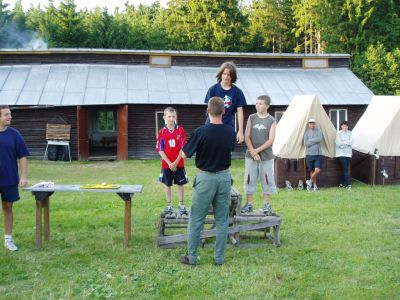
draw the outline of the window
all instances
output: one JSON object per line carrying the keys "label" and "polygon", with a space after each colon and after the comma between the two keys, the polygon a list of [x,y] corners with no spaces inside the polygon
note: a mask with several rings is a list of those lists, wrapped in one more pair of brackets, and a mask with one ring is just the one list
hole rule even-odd
{"label": "window", "polygon": [[155,126],[156,130],[155,135],[156,133],[156,137],[158,137],[158,133],[161,128],[165,126],[165,122],[163,118],[164,114],[164,112],[162,111],[160,112],[156,112],[156,122]]}
{"label": "window", "polygon": [[283,115],[284,111],[276,111],[275,114],[275,118],[277,124],[279,122]]}
{"label": "window", "polygon": [[329,110],[329,113],[331,121],[337,130],[340,130],[340,126],[341,122],[346,121],[348,120],[347,115],[347,109],[333,109]]}
{"label": "window", "polygon": [[116,127],[115,124],[115,120],[114,111],[100,111],[98,117],[98,131],[101,132],[114,132]]}

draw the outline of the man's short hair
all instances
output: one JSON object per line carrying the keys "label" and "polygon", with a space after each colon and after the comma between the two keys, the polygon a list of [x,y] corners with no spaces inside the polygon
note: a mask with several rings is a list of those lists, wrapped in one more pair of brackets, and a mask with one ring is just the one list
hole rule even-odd
{"label": "man's short hair", "polygon": [[215,96],[211,98],[210,99],[208,102],[208,112],[211,116],[216,117],[222,115],[224,111],[224,101],[219,97]]}
{"label": "man's short hair", "polygon": [[265,104],[269,106],[271,104],[271,100],[270,96],[266,95],[261,95],[257,97],[257,100],[261,100],[264,101]]}
{"label": "man's short hair", "polygon": [[236,65],[232,62],[224,62],[220,67],[220,68],[216,76],[217,79],[219,83],[220,82],[222,81],[222,75],[225,70],[226,69],[228,69],[230,71],[231,81],[233,83],[235,83],[237,79],[237,74]]}
{"label": "man's short hair", "polygon": [[7,105],[0,105],[0,117],[2,113],[3,108],[4,109],[9,109],[9,106]]}
{"label": "man's short hair", "polygon": [[176,115],[176,111],[175,108],[172,107],[168,107],[164,109],[164,116],[168,113],[175,113]]}

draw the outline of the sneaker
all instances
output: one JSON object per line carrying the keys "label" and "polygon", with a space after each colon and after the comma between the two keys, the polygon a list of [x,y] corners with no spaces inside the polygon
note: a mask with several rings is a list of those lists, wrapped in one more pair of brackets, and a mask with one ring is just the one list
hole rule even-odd
{"label": "sneaker", "polygon": [[271,203],[265,203],[263,207],[263,213],[266,215],[272,215],[272,208],[270,204]]}
{"label": "sneaker", "polygon": [[314,182],[313,186],[313,190],[312,188],[313,192],[319,191],[318,190],[318,188],[316,184]]}
{"label": "sneaker", "polygon": [[167,206],[164,211],[165,215],[172,215],[174,213],[172,205],[167,205]]}
{"label": "sneaker", "polygon": [[14,243],[12,239],[9,239],[5,240],[5,246],[8,250],[13,251],[17,251],[18,249],[16,245]]}
{"label": "sneaker", "polygon": [[306,182],[307,190],[310,191],[311,190],[313,186],[313,182],[310,180],[306,180]]}
{"label": "sneaker", "polygon": [[300,179],[297,187],[298,190],[303,190],[304,188],[303,181],[301,180]]}
{"label": "sneaker", "polygon": [[349,185],[345,188],[347,188],[347,190],[351,191],[352,189],[352,185]]}
{"label": "sneaker", "polygon": [[188,215],[188,212],[185,207],[184,204],[179,204],[178,207],[178,211],[181,216],[184,215]]}
{"label": "sneaker", "polygon": [[338,188],[339,187],[340,188],[344,188],[345,186],[343,184],[339,184]]}
{"label": "sneaker", "polygon": [[241,213],[249,213],[253,211],[252,204],[246,203],[243,207],[242,206]]}
{"label": "sneaker", "polygon": [[293,188],[290,182],[291,181],[286,180],[285,182],[287,190],[289,191],[293,190]]}

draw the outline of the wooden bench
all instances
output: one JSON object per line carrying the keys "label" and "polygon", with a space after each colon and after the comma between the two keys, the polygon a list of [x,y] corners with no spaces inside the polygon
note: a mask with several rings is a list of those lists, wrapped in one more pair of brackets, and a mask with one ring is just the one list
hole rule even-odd
{"label": "wooden bench", "polygon": [[[280,231],[281,218],[277,215],[267,216],[260,212],[260,213],[255,212],[250,214],[242,214],[240,211],[242,204],[242,197],[236,188],[231,188],[231,200],[229,216],[229,228],[228,233],[231,243],[237,247],[240,243],[241,232],[260,230],[264,232],[265,238],[270,239],[275,246],[280,246]],[[158,236],[156,242],[157,246],[170,248],[171,247],[175,247],[186,241],[188,237],[187,228],[189,221],[189,217],[177,218],[168,218],[162,212],[158,224]],[[201,233],[201,245],[204,246],[206,239],[212,237],[216,237],[215,222],[212,209],[211,207],[205,221],[205,226]],[[176,229],[180,229],[178,233],[176,233]],[[270,231],[271,227],[273,229],[272,234]]]}
{"label": "wooden bench", "polygon": [[[142,192],[143,186],[141,185],[122,185],[115,189],[89,189],[81,188],[81,185],[55,185],[50,187],[30,187],[24,188],[24,190],[31,191],[35,198],[36,202],[36,244],[37,248],[42,248],[42,224],[44,223],[44,236],[45,240],[49,240],[50,234],[50,196],[57,192],[83,192],[106,193],[116,193],[125,203],[124,226],[124,246],[129,247],[129,241],[131,238],[131,200],[134,194]],[[44,222],[42,223],[42,217]]]}

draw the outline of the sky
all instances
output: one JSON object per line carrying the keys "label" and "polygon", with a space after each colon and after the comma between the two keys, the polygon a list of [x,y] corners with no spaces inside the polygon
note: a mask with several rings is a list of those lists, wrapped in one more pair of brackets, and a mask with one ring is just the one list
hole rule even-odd
{"label": "sky", "polygon": [[[92,1],[84,0],[75,0],[75,4],[77,5],[77,10],[85,9],[85,7],[91,10],[97,6],[102,7],[107,6],[109,12],[114,12],[115,7],[119,7],[121,11],[125,7],[124,3],[128,2],[133,5],[137,6],[140,4],[149,5],[157,0],[90,0]],[[22,0],[22,4],[25,10],[29,8],[32,3],[36,7],[39,3],[43,7],[47,6],[49,0]],[[3,4],[9,4],[9,9],[12,9],[17,1],[18,0],[3,0]],[[165,6],[168,0],[158,0],[162,6]],[[55,7],[59,7],[60,0],[54,0]]]}

